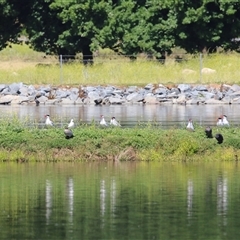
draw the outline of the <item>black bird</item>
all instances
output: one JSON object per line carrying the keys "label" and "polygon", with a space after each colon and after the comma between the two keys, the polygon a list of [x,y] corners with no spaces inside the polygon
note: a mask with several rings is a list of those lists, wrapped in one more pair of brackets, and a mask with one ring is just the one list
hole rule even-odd
{"label": "black bird", "polygon": [[36,97],[35,100],[36,106],[39,106],[40,102]]}
{"label": "black bird", "polygon": [[215,135],[215,137],[218,143],[219,144],[223,143],[223,138],[222,134],[218,133]]}
{"label": "black bird", "polygon": [[72,130],[67,127],[66,126],[64,130],[65,138],[68,139],[75,137],[74,136]]}
{"label": "black bird", "polygon": [[211,127],[206,127],[205,129],[205,133],[207,138],[213,138],[212,131]]}

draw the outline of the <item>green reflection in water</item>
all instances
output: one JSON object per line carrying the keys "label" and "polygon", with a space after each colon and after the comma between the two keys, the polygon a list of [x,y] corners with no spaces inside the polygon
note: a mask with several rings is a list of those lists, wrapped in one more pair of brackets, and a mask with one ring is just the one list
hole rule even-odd
{"label": "green reflection in water", "polygon": [[92,163],[46,163],[28,164],[0,163],[0,189],[1,193],[0,216],[0,225],[1,239],[149,239],[239,239],[240,212],[239,208],[240,198],[240,173],[238,163],[205,163],[199,164],[130,162],[108,163],[90,162]]}

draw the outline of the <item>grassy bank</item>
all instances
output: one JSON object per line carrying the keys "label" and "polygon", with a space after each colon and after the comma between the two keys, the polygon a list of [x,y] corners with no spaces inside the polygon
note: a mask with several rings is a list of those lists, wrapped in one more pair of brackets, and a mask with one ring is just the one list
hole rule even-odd
{"label": "grassy bank", "polygon": [[234,161],[240,159],[240,142],[237,137],[240,133],[240,128],[225,128],[221,129],[213,128],[214,135],[218,132],[222,133],[224,137],[224,143],[219,145],[215,139],[206,139],[204,129],[200,126],[197,127],[195,132],[189,132],[185,129],[163,129],[157,126],[148,125],[131,128],[101,128],[97,125],[92,124],[91,126],[81,125],[74,129],[74,138],[70,139],[66,139],[61,128],[38,129],[34,127],[30,128],[16,121],[11,123],[1,120],[0,127],[0,161],[13,161],[22,162],[29,161],[29,162],[40,161],[137,161]]}
{"label": "grassy bank", "polygon": [[[23,82],[27,84],[75,85],[105,85],[109,84],[118,86],[135,85],[141,86],[150,83],[158,84],[179,83],[190,83],[194,84],[199,83],[207,84],[212,83],[223,83],[230,84],[234,83],[239,84],[240,80],[239,64],[240,54],[232,53],[227,54],[203,55],[201,62],[199,55],[190,55],[176,52],[173,56],[168,56],[164,65],[154,60],[150,61],[144,57],[140,57],[134,62],[130,62],[128,58],[117,56],[110,51],[102,51],[94,58],[95,64],[90,67],[83,66],[79,61],[69,64],[64,64],[61,68],[57,57],[46,57],[44,53],[38,53],[28,48],[28,45],[13,45],[13,47],[0,51],[0,83]],[[216,73],[200,74],[200,68],[210,68],[216,70]],[[177,56],[179,61],[174,61]]]}

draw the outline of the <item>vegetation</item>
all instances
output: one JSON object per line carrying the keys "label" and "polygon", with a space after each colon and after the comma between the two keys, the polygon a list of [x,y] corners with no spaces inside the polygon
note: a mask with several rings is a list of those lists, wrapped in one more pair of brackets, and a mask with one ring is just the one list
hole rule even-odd
{"label": "vegetation", "polygon": [[240,35],[240,13],[238,1],[226,0],[203,0],[195,2],[191,1],[186,1],[164,0],[160,1],[150,0],[137,1],[131,0],[97,0],[70,0],[66,1],[60,0],[25,0],[23,4],[16,0],[0,0],[0,18],[2,23],[0,27],[0,49],[4,48],[8,43],[17,42],[19,35],[23,33],[28,36],[30,45],[33,49],[53,55],[69,55],[74,58],[76,54],[83,53],[83,63],[92,62],[93,57],[92,52],[100,48],[109,48],[120,54],[128,55],[136,59],[136,55],[143,52],[155,57],[157,59],[165,59],[165,54],[171,52],[173,48],[179,47],[190,53],[201,52],[205,50],[211,52],[215,52],[218,46],[225,50],[239,50],[239,43],[237,39]]}
{"label": "vegetation", "polygon": [[[209,55],[203,55],[202,62],[200,62],[199,55],[195,55],[185,54],[178,50],[166,58],[166,63],[163,65],[155,61],[149,61],[143,56],[139,57],[136,61],[132,62],[123,57],[113,55],[112,51],[106,49],[99,51],[98,55],[95,59],[95,64],[91,66],[84,66],[77,60],[70,64],[63,64],[62,68],[55,57],[45,57],[45,53],[35,52],[26,45],[22,45],[14,45],[10,48],[0,51],[0,75],[1,83],[5,83],[22,82],[26,84],[50,84],[55,86],[62,85],[78,86],[81,85],[105,85],[109,84],[117,86],[127,86],[132,85],[143,86],[149,83],[158,84],[176,84],[181,83],[204,84],[216,83],[217,84],[240,84],[239,60],[240,55],[236,53],[231,53],[225,54],[221,53]],[[211,74],[200,74],[200,66],[215,69],[217,73]],[[181,57],[181,60],[175,61],[175,55]],[[186,70],[192,70],[192,73],[184,72]]]}
{"label": "vegetation", "polygon": [[204,129],[198,125],[195,132],[190,132],[185,129],[185,126],[181,129],[174,128],[166,130],[155,124],[140,124],[132,128],[102,128],[97,124],[93,123],[89,125],[80,124],[73,130],[74,138],[66,140],[62,128],[55,127],[51,128],[39,128],[35,123],[21,122],[16,118],[12,119],[2,119],[0,123],[0,161],[17,161],[21,162],[30,161],[96,161],[100,160],[107,161],[137,160],[144,161],[236,161],[240,156],[240,144],[236,137],[240,133],[240,128],[225,128],[219,129],[213,128],[214,133],[220,132],[224,136],[224,140],[223,144],[217,144],[216,138],[208,139],[205,136]]}

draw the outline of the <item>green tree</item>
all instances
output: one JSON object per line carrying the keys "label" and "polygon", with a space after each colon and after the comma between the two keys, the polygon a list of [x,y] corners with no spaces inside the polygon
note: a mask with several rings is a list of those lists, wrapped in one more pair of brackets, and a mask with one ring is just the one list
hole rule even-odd
{"label": "green tree", "polygon": [[108,16],[107,12],[109,5],[107,1],[98,1],[88,0],[84,1],[78,0],[67,0],[69,1],[59,0],[52,1],[46,0],[42,0],[33,2],[32,10],[26,23],[26,27],[29,37],[31,46],[36,50],[45,52],[48,54],[68,55],[74,57],[78,53],[83,53],[83,59],[84,63],[91,62],[93,57],[91,52],[100,46],[96,46],[96,39]]}
{"label": "green tree", "polygon": [[4,48],[8,45],[12,43],[19,43],[19,36],[22,30],[22,24],[21,24],[25,19],[29,7],[28,0],[19,1],[17,0],[0,0],[0,50]]}
{"label": "green tree", "polygon": [[222,47],[225,49],[237,49],[237,44],[232,40],[240,35],[240,14],[239,3],[228,0],[218,0],[184,1],[178,0],[174,6],[177,15],[176,44],[188,52],[197,52],[207,50],[210,52],[214,52],[217,47]]}

